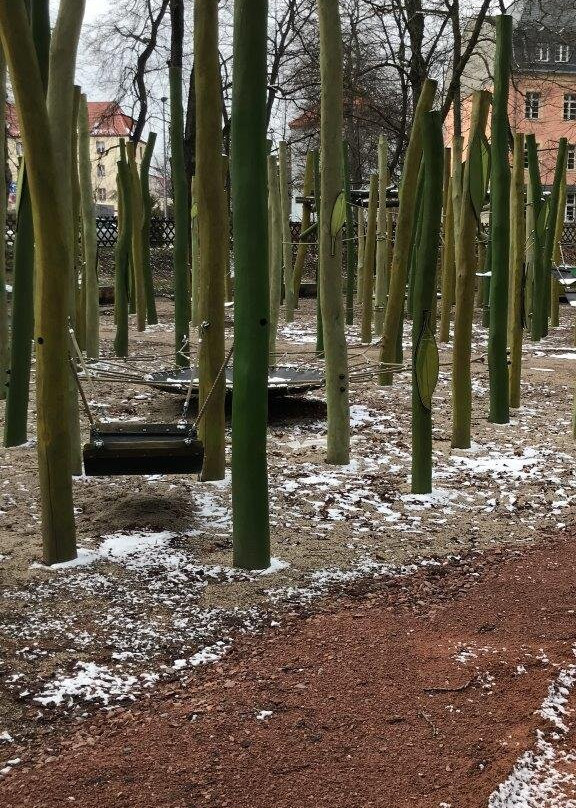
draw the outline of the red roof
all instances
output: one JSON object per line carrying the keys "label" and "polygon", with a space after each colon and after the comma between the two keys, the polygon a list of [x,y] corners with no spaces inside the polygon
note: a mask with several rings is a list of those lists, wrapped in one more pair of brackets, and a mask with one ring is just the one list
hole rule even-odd
{"label": "red roof", "polygon": [[[118,103],[113,101],[103,102],[92,102],[88,101],[88,111],[91,136],[114,137],[129,137],[134,126],[134,120],[123,112]],[[20,128],[15,105],[7,102],[7,132],[10,137],[16,138],[20,137]]]}

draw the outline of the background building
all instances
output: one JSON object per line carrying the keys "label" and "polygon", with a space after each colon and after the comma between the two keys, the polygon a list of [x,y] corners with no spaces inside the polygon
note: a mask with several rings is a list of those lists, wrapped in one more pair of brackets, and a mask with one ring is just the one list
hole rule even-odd
{"label": "background building", "polygon": [[[91,140],[90,148],[92,168],[92,181],[97,212],[114,214],[117,210],[117,196],[116,181],[120,139],[128,140],[134,126],[134,120],[123,112],[117,102],[88,102],[88,109]],[[8,167],[11,177],[9,204],[12,208],[16,201],[18,169],[19,161],[23,153],[18,120],[15,105],[7,103],[7,141]],[[139,166],[142,160],[145,144],[140,141],[136,148],[136,159]]]}
{"label": "background building", "polygon": [[[576,221],[576,19],[572,0],[517,0],[507,9],[514,19],[513,50],[513,70],[509,100],[509,119],[512,132],[534,133],[538,147],[541,175],[544,188],[549,188],[552,183],[559,138],[566,137],[568,141],[567,183],[568,188],[565,218],[567,222]],[[472,100],[471,93],[478,89],[491,89],[495,49],[493,20],[487,19],[480,43],[463,76],[462,127],[465,140],[468,133]],[[447,118],[445,130],[445,144],[450,145],[453,133],[452,115]]]}

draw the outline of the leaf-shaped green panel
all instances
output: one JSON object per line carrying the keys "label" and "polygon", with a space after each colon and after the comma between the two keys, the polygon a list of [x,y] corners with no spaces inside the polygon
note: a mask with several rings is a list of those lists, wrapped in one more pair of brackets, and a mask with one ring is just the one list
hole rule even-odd
{"label": "leaf-shaped green panel", "polygon": [[337,235],[342,229],[346,220],[346,198],[344,192],[341,192],[335,202],[332,213],[330,231],[332,239],[336,239]]}
{"label": "leaf-shaped green panel", "polygon": [[429,412],[432,408],[432,398],[439,378],[439,355],[436,340],[429,324],[429,317],[426,317],[423,327],[419,336],[414,358],[416,379],[419,397],[423,407]]}
{"label": "leaf-shaped green panel", "polygon": [[472,205],[476,219],[479,221],[485,197],[484,175],[481,140],[476,136],[470,145],[468,160],[469,160],[469,192]]}

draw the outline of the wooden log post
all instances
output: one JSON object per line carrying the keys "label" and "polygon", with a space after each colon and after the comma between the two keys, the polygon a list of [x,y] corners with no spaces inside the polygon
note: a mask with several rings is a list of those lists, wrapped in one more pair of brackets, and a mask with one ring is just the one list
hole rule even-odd
{"label": "wooden log post", "polygon": [[[437,82],[427,78],[423,85],[414,116],[410,140],[406,154],[399,196],[399,208],[391,272],[389,282],[388,300],[385,317],[380,354],[380,362],[386,364],[397,362],[398,344],[403,316],[406,285],[411,252],[410,247],[413,236],[419,168],[422,154],[421,122],[424,114],[431,109],[437,89]],[[380,384],[392,384],[393,375],[388,372],[382,372],[380,376]]]}
{"label": "wooden log post", "polygon": [[282,237],[284,292],[285,322],[293,322],[295,305],[294,296],[294,279],[292,245],[292,239],[290,225],[291,203],[289,188],[289,170],[288,149],[286,141],[280,141],[278,151],[279,178],[281,207]]}
{"label": "wooden log post", "polygon": [[146,319],[149,325],[158,324],[158,319],[155,300],[155,293],[151,259],[150,237],[152,210],[152,200],[150,192],[150,167],[157,136],[155,132],[150,132],[147,141],[140,168],[140,193],[142,201],[142,222],[141,227],[142,261],[146,306]]}
{"label": "wooden log post", "polygon": [[379,178],[378,174],[372,174],[370,178],[370,184],[366,239],[364,255],[364,274],[361,331],[361,339],[363,343],[372,344],[372,326],[374,310],[373,292],[374,288],[374,274],[376,255],[377,221]]}
{"label": "wooden log post", "polygon": [[266,569],[270,563],[270,541],[267,461],[267,434],[269,321],[266,108],[267,86],[267,44],[268,0],[236,0],[234,9],[233,86],[232,111],[232,182],[235,276],[235,307],[234,330],[235,339],[232,442],[233,566],[249,569]]}
{"label": "wooden log post", "polygon": [[206,406],[199,433],[204,444],[204,463],[200,479],[205,481],[223,479],[225,475],[225,374],[221,372],[225,357],[225,341],[224,318],[226,255],[228,245],[228,220],[222,172],[221,80],[218,44],[218,0],[195,0],[194,7],[195,80],[197,113],[196,136],[196,174],[195,189],[198,207],[198,221],[200,252],[199,281],[199,310],[201,337],[199,352],[199,406]]}
{"label": "wooden log post", "polygon": [[511,225],[510,229],[511,237],[511,260],[510,264],[512,283],[510,302],[510,356],[509,383],[510,407],[517,409],[520,405],[520,394],[522,346],[523,338],[523,301],[525,246],[525,204],[524,181],[524,135],[517,132],[514,136],[514,159],[511,184]]}
{"label": "wooden log post", "polygon": [[472,150],[479,148],[478,140],[485,130],[491,97],[487,91],[480,91],[474,94],[467,157],[463,179],[463,191],[460,217],[458,259],[456,282],[456,303],[454,329],[452,387],[453,397],[452,448],[469,448],[471,437],[471,412],[472,396],[471,373],[471,345],[474,304],[474,296],[476,261],[475,241],[478,228],[479,212],[475,209],[471,192],[471,171],[470,167]]}
{"label": "wooden log post", "polygon": [[387,276],[388,254],[387,219],[386,196],[388,181],[388,143],[385,136],[380,135],[378,146],[378,205],[376,263],[375,298],[374,307],[374,331],[377,337],[382,334],[388,290],[388,280]]}

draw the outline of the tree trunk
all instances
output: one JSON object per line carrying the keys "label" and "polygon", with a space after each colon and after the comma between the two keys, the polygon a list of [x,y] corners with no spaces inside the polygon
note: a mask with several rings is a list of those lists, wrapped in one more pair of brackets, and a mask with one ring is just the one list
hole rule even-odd
{"label": "tree trunk", "polygon": [[114,346],[116,355],[122,357],[128,357],[129,278],[130,266],[132,218],[131,185],[129,168],[124,156],[124,150],[121,148],[121,159],[117,164],[118,174],[117,178],[118,200],[118,234],[115,252],[115,312],[116,332]]}
{"label": "tree trunk", "polygon": [[349,143],[343,140],[343,162],[344,190],[346,202],[346,227],[345,231],[346,235],[346,323],[352,326],[354,319],[354,299],[355,271],[356,259],[354,241],[354,218],[350,195],[351,191],[349,157]]}
{"label": "tree trunk", "polygon": [[234,566],[249,569],[263,569],[270,565],[269,509],[267,468],[268,344],[269,315],[266,126],[267,46],[268,0],[236,0],[234,15],[234,69],[232,112],[232,184],[235,273],[235,344],[232,431],[232,481]]}
{"label": "tree trunk", "polygon": [[271,154],[268,158],[269,228],[269,286],[270,300],[269,304],[270,318],[269,341],[269,365],[275,365],[275,350],[281,302],[282,282],[282,237],[281,204],[277,160]]}
{"label": "tree trunk", "polygon": [[136,315],[137,331],[144,332],[146,325],[146,294],[143,249],[143,220],[144,216],[141,184],[136,161],[136,144],[131,140],[126,146],[131,185],[132,209],[132,262],[134,285],[133,289],[136,308]]}
{"label": "tree trunk", "polygon": [[205,453],[201,479],[205,481],[223,479],[225,475],[225,418],[224,407],[226,387],[222,366],[225,358],[224,312],[226,255],[224,250],[228,248],[228,221],[222,173],[222,137],[220,91],[221,84],[218,45],[218,0],[196,0],[194,7],[195,85],[197,110],[196,153],[196,176],[195,189],[198,208],[198,220],[200,251],[199,284],[199,314],[202,332],[199,354],[199,405],[206,408],[199,427]]}

